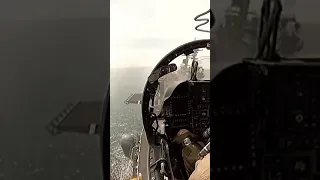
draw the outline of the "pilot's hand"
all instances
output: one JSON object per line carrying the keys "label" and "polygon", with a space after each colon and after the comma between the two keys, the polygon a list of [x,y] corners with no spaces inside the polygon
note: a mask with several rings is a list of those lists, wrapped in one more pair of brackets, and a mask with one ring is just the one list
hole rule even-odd
{"label": "pilot's hand", "polygon": [[184,129],[180,129],[177,134],[175,138],[174,137],[175,142],[179,144],[183,143],[184,139],[189,136],[193,137],[196,136],[189,131],[190,130]]}
{"label": "pilot's hand", "polygon": [[180,129],[177,134],[177,136],[180,136],[189,132],[189,130],[185,129]]}
{"label": "pilot's hand", "polygon": [[200,142],[197,142],[196,139],[196,135],[192,133],[186,129],[181,129],[177,134],[176,138],[175,136],[175,141],[179,144],[183,144],[182,153],[181,151],[183,159],[184,163],[184,164],[188,173],[189,174],[190,174],[194,171],[196,162],[199,160],[199,154],[201,150],[203,147],[203,145],[200,145]]}

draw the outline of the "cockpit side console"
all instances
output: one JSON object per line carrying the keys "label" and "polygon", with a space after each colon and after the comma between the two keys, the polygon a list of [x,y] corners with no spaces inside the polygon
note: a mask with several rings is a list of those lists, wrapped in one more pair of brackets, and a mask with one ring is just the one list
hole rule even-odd
{"label": "cockpit side console", "polygon": [[287,180],[320,179],[320,146],[319,142],[320,138],[320,64],[296,63],[285,62],[287,63],[240,63],[226,69],[216,76],[211,82],[211,114],[212,132],[211,141],[213,145],[211,156],[213,164],[211,164],[213,179],[219,180],[276,179]]}

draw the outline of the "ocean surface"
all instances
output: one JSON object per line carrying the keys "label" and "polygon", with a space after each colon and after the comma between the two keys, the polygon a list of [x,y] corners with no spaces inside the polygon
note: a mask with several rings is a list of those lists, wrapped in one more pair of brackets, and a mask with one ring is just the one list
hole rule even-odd
{"label": "ocean surface", "polygon": [[152,70],[152,68],[140,68],[123,68],[111,69],[110,74],[110,141],[110,165],[111,179],[124,180],[130,177],[132,169],[131,164],[128,158],[124,157],[122,150],[119,144],[119,140],[123,134],[137,134],[142,131],[141,106],[133,104],[126,105],[124,102],[131,94],[136,93],[140,93],[142,92],[147,78]]}

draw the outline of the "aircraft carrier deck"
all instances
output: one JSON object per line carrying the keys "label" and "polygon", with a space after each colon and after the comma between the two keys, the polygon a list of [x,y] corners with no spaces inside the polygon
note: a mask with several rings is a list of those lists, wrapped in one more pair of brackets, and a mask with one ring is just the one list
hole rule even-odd
{"label": "aircraft carrier deck", "polygon": [[148,176],[149,172],[149,165],[148,161],[149,155],[149,146],[146,135],[145,131],[143,130],[140,140],[141,140],[140,150],[138,171],[142,176],[143,177]]}

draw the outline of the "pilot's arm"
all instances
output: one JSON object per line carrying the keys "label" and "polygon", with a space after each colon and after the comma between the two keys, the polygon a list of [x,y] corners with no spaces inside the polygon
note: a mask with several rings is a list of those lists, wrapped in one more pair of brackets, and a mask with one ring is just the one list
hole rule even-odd
{"label": "pilot's arm", "polygon": [[209,153],[202,159],[197,161],[195,165],[195,169],[189,178],[189,180],[210,180],[210,153]]}

